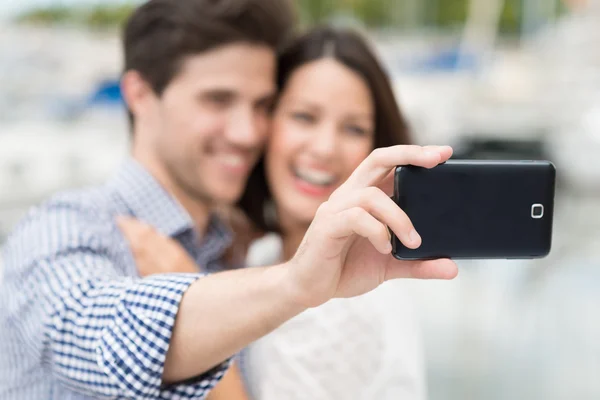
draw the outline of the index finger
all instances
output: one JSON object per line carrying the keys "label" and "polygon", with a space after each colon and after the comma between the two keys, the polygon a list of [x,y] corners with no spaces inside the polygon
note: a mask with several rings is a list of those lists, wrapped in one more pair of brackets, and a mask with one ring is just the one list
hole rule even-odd
{"label": "index finger", "polygon": [[376,149],[366,158],[339,189],[340,193],[370,186],[378,186],[390,173],[390,171],[400,165],[410,165],[428,168],[432,168],[439,164],[448,160],[452,154],[452,148],[448,146],[432,146],[399,145],[389,147]]}

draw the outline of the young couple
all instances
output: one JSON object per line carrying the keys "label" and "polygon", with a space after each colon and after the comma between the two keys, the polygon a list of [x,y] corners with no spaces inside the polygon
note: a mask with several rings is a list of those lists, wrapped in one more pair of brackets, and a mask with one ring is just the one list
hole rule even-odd
{"label": "young couple", "polygon": [[[400,262],[392,258],[388,227],[409,247],[419,246],[420,239],[406,215],[389,199],[394,166],[404,164],[433,167],[451,157],[450,147],[412,147],[387,78],[361,37],[321,27],[292,39],[293,9],[283,0],[150,0],[133,13],[124,32],[125,70],[121,85],[132,119],[132,156],[104,186],[60,194],[35,209],[18,225],[3,249],[5,276],[0,295],[0,399],[205,398],[225,375],[209,398],[243,399],[248,392],[259,398],[386,398],[385,388],[411,381],[393,397],[421,391],[417,365],[400,354],[386,365],[387,343],[407,340],[407,352],[419,338],[401,336],[414,322],[395,313],[393,302],[383,311],[377,291],[354,299],[334,300],[367,294],[387,280],[399,278],[452,279],[458,271],[451,260]],[[236,204],[250,221],[253,236],[275,231],[281,238],[280,248],[259,255],[254,268],[240,268],[237,246],[252,237],[229,209]],[[261,337],[265,338],[241,354],[241,366],[226,374],[234,355]],[[395,321],[398,331],[381,335],[380,328]],[[332,347],[342,341],[354,342],[343,352]],[[389,368],[398,368],[399,378],[384,378]],[[353,378],[353,382],[335,382],[336,377]],[[294,350],[295,343],[302,343],[302,355]],[[330,369],[344,372],[328,376]]]}

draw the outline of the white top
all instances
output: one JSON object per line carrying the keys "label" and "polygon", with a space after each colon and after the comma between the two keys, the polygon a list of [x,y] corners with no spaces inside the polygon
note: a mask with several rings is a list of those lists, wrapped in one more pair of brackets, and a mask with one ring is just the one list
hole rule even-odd
{"label": "white top", "polygon": [[[318,400],[387,399],[420,400],[426,398],[426,391],[421,338],[407,286],[401,281],[387,282],[376,290],[363,296],[349,299],[335,299],[318,308],[310,309],[289,321],[275,331],[256,342],[247,349],[242,360],[242,369],[248,384],[250,393],[255,400],[305,399]],[[248,258],[248,266],[273,265],[282,259],[282,244],[279,236],[271,235],[260,240],[251,247]]]}

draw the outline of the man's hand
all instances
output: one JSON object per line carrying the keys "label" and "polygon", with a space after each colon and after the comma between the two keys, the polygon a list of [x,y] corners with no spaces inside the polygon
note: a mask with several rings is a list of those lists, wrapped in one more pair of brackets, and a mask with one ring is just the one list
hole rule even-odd
{"label": "man's hand", "polygon": [[140,276],[144,277],[155,274],[176,273],[199,273],[199,268],[181,245],[176,241],[160,233],[151,226],[134,218],[128,217],[118,217],[117,222],[118,225],[129,244],[136,263],[136,266]]}
{"label": "man's hand", "polygon": [[375,288],[387,280],[396,278],[453,279],[458,271],[455,263],[447,259],[424,261],[397,261],[392,254],[388,226],[408,248],[417,248],[421,243],[421,239],[406,214],[390,199],[394,168],[399,165],[411,165],[431,168],[448,160],[452,154],[452,148],[445,146],[432,146],[426,147],[401,145],[375,150],[331,196],[319,209],[296,254],[286,265],[289,285],[288,289],[297,296],[297,300],[304,308],[317,306],[335,297],[350,297],[363,294]]}

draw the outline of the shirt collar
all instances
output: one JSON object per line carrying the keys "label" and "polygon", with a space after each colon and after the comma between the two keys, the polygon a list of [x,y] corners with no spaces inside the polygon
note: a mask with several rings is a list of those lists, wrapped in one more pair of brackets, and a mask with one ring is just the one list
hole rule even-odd
{"label": "shirt collar", "polygon": [[130,158],[121,165],[114,177],[108,182],[108,186],[118,193],[129,209],[134,217],[152,226],[163,234],[171,237],[190,232],[196,236],[197,249],[205,259],[216,259],[223,255],[232,242],[233,236],[229,228],[216,216],[211,216],[206,233],[200,240],[197,236],[192,218],[176,199],[164,189],[160,183],[136,160]]}

